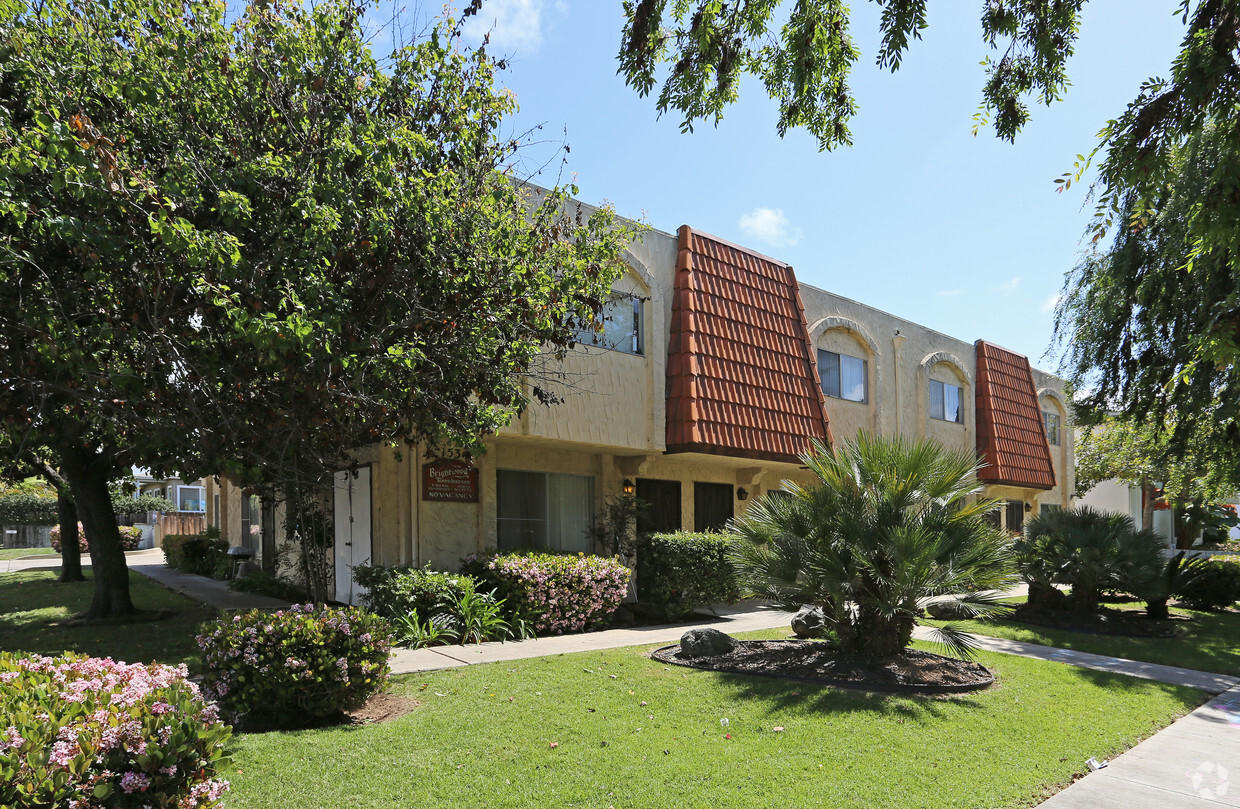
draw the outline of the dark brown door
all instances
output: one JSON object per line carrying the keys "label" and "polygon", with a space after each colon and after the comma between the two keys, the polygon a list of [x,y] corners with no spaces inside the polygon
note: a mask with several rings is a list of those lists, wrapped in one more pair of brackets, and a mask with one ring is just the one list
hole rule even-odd
{"label": "dark brown door", "polygon": [[695,531],[722,530],[733,515],[733,486],[729,484],[721,484],[694,482],[694,507]]}
{"label": "dark brown door", "polygon": [[639,533],[654,532],[658,533],[679,531],[683,528],[681,504],[681,484],[677,481],[646,479],[639,478],[636,482],[636,497],[646,504],[646,508],[639,513],[637,521],[637,529]]}

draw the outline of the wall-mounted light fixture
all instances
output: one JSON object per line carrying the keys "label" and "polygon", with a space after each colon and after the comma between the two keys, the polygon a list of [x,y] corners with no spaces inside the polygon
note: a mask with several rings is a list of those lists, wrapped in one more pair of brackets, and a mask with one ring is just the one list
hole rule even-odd
{"label": "wall-mounted light fixture", "polygon": [[1032,503],[1028,502],[1027,501],[1024,505],[1024,510],[1027,512],[1031,512],[1033,507],[1032,508]]}
{"label": "wall-mounted light fixture", "polygon": [[746,489],[742,488],[738,488],[737,493],[737,499],[741,501],[746,501],[749,495]]}
{"label": "wall-mounted light fixture", "polygon": [[630,479],[626,478],[622,484],[622,489],[625,494],[631,495],[635,493],[635,486],[634,482]]}

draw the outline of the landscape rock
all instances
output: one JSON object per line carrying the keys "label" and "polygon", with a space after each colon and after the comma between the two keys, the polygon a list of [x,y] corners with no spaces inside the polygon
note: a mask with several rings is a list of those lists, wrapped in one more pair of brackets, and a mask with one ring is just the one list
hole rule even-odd
{"label": "landscape rock", "polygon": [[798,638],[822,638],[825,633],[825,618],[821,607],[810,605],[805,605],[791,617],[791,628]]}
{"label": "landscape rock", "polygon": [[958,600],[953,599],[942,601],[933,602],[925,606],[926,611],[931,617],[941,620],[968,620],[974,617],[970,610]]}
{"label": "landscape rock", "polygon": [[680,656],[691,658],[713,656],[725,654],[731,651],[736,647],[737,641],[721,631],[711,628],[699,628],[690,630],[683,634],[680,640]]}

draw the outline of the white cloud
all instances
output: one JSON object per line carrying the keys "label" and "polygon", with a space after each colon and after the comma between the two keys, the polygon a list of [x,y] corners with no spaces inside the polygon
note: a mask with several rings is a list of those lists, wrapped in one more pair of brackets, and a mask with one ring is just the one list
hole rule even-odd
{"label": "white cloud", "polygon": [[963,290],[958,288],[953,289],[941,290],[935,293],[937,297],[946,297],[953,298],[962,294]]}
{"label": "white cloud", "polygon": [[781,209],[756,208],[739,219],[739,227],[748,235],[775,247],[795,246],[803,236],[802,229],[791,224]]}
{"label": "white cloud", "polygon": [[1041,311],[1048,313],[1053,311],[1058,305],[1062,298],[1062,294],[1054,294],[1047,298],[1041,306]]}
{"label": "white cloud", "polygon": [[1021,281],[1021,277],[1015,277],[1003,282],[997,286],[991,288],[992,291],[1003,292],[1013,292],[1019,288]]}
{"label": "white cloud", "polygon": [[545,0],[487,0],[478,14],[467,20],[462,30],[465,37],[474,42],[480,42],[489,32],[491,46],[503,53],[521,52],[527,55],[537,52],[542,43],[542,13]]}

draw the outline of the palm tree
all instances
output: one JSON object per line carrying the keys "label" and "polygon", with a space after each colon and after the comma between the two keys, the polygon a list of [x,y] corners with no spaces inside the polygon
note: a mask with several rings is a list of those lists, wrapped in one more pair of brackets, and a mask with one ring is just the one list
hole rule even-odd
{"label": "palm tree", "polygon": [[[1029,584],[1029,604],[1034,607],[1063,608],[1071,612],[1088,613],[1098,609],[1101,590],[1116,589],[1142,595],[1155,589],[1165,569],[1161,553],[1162,541],[1152,532],[1138,529],[1129,516],[1082,507],[1074,509],[1040,513],[1027,524],[1024,537],[1016,543],[1017,562],[1022,576]],[[1055,584],[1069,585],[1071,591],[1064,597]]]}
{"label": "palm tree", "polygon": [[[801,459],[819,480],[808,486],[788,484],[788,495],[761,498],[730,528],[743,539],[735,544],[733,558],[742,587],[752,596],[768,598],[790,609],[808,603],[822,607],[828,631],[842,652],[874,660],[903,653],[922,608],[929,600],[955,594],[967,614],[980,618],[1002,610],[997,594],[1015,583],[1010,539],[987,518],[997,502],[976,497],[982,490],[975,477],[980,462],[970,453],[951,451],[935,441],[877,437],[863,432],[833,453],[819,442]],[[969,657],[975,645],[971,637],[949,624],[937,630],[938,641],[958,656]]]}

